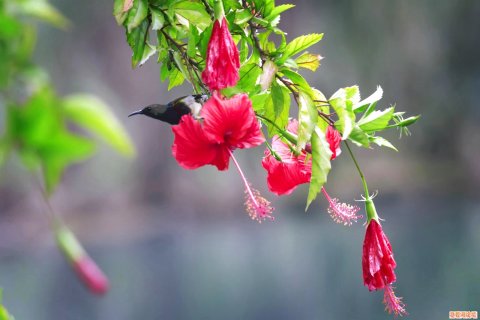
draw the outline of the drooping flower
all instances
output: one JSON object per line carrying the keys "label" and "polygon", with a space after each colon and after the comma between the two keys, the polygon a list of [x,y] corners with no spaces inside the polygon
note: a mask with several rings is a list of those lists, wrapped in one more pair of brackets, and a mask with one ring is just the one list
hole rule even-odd
{"label": "drooping flower", "polygon": [[92,293],[101,295],[106,293],[109,287],[109,283],[108,279],[102,271],[93,260],[85,251],[73,233],[64,225],[57,225],[55,229],[55,234],[58,247],[62,252],[79,278]]}
{"label": "drooping flower", "polygon": [[394,269],[396,265],[390,243],[383,231],[381,226],[376,219],[371,219],[367,227],[363,247],[363,251],[362,262],[364,283],[368,288],[370,290],[382,289],[396,280]]}
{"label": "drooping flower", "polygon": [[[384,289],[384,304],[389,313],[394,313],[396,316],[406,314],[405,306],[401,299],[395,296],[392,285],[396,280],[396,276],[394,270],[396,266],[391,245],[380,224],[375,217],[368,222],[363,247],[362,264],[364,284],[370,291],[380,289]],[[368,208],[367,215],[369,215]]]}
{"label": "drooping flower", "polygon": [[263,143],[264,138],[261,132],[259,123],[252,108],[251,101],[246,94],[240,94],[228,99],[224,99],[214,92],[212,97],[206,102],[202,109],[201,116],[203,120],[203,124],[196,120],[190,115],[183,116],[179,124],[172,127],[174,135],[174,142],[172,148],[173,155],[179,164],[186,169],[194,169],[206,165],[214,165],[219,170],[227,170],[231,157],[245,185],[246,201],[246,208],[251,218],[260,222],[266,219],[274,219],[271,215],[273,209],[268,201],[261,196],[257,190],[251,188],[239,164],[233,155],[233,150],[255,147]]}
{"label": "drooping flower", "polygon": [[341,141],[341,136],[339,132],[332,126],[330,124],[327,129],[325,135],[327,142],[329,143],[330,149],[332,153],[331,160],[333,160],[338,156],[340,155],[341,151],[340,147]]}
{"label": "drooping flower", "polygon": [[231,86],[235,86],[239,79],[239,68],[240,66],[238,49],[233,41],[231,34],[228,28],[228,24],[224,16],[222,19],[215,20],[207,49],[206,66],[202,74],[202,80],[210,89],[212,91],[220,90]]}

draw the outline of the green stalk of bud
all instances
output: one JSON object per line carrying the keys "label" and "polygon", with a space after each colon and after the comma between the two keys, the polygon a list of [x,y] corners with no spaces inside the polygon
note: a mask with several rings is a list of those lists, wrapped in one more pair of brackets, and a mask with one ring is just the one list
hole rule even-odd
{"label": "green stalk of bud", "polygon": [[214,0],[214,12],[215,20],[217,20],[221,22],[225,16],[224,8],[222,0]]}

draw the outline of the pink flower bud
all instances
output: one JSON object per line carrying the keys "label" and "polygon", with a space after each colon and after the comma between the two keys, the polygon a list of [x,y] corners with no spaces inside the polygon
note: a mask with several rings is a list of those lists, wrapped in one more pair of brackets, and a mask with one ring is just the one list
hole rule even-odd
{"label": "pink flower bud", "polygon": [[78,276],[81,280],[87,287],[92,293],[101,295],[105,294],[108,290],[109,286],[109,282],[106,276],[96,264],[88,255],[84,255],[81,259],[73,262],[73,267]]}
{"label": "pink flower bud", "polygon": [[79,278],[92,293],[97,294],[105,294],[108,290],[109,284],[106,276],[96,264],[88,255],[74,234],[65,226],[58,224],[55,229],[55,234],[58,247],[73,268]]}

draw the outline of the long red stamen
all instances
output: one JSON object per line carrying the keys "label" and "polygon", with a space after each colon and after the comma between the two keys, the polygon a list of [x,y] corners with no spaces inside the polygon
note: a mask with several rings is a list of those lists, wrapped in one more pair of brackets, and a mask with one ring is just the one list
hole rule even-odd
{"label": "long red stamen", "polygon": [[357,213],[360,209],[359,207],[355,206],[345,203],[341,203],[335,198],[331,198],[326,191],[324,187],[322,187],[322,191],[326,198],[329,203],[328,211],[330,215],[335,222],[350,226],[354,222],[358,222],[356,221],[364,216],[361,215],[357,215]]}
{"label": "long red stamen", "polygon": [[383,302],[385,305],[385,310],[389,312],[391,314],[392,312],[395,316],[395,317],[399,316],[408,315],[408,314],[405,308],[405,304],[403,302],[401,297],[396,297],[392,287],[390,283],[389,285],[385,286],[384,291],[384,297]]}
{"label": "long red stamen", "polygon": [[245,204],[247,212],[252,219],[261,222],[267,219],[274,220],[274,218],[271,214],[273,210],[273,207],[271,207],[270,202],[261,196],[258,190],[251,188],[249,183],[246,178],[239,164],[234,156],[232,151],[229,149],[229,153],[243,181],[245,186],[246,200]]}

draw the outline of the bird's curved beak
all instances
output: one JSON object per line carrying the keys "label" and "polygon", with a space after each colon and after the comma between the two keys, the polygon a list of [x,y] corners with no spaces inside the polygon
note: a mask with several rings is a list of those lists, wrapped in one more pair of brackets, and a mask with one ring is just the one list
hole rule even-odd
{"label": "bird's curved beak", "polygon": [[140,114],[144,114],[143,111],[144,110],[139,110],[137,111],[136,111],[128,115],[128,117],[129,117]]}

